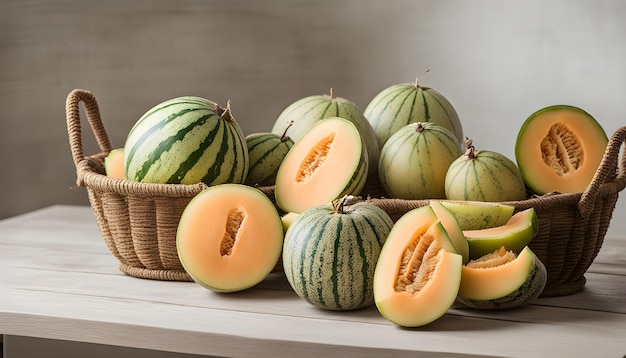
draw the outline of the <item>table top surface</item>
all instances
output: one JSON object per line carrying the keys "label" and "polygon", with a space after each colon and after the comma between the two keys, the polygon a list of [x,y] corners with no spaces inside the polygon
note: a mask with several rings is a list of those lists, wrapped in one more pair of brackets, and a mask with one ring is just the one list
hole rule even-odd
{"label": "table top surface", "polygon": [[130,277],[118,270],[118,262],[105,246],[90,207],[57,205],[0,221],[0,334],[67,340],[187,353],[223,356],[394,356],[415,352],[427,357],[476,356],[536,357],[545,356],[592,357],[625,357],[626,350],[626,237],[606,237],[600,253],[586,274],[587,282],[584,290],[569,296],[537,299],[533,304],[513,310],[497,311],[450,309],[443,317],[424,327],[409,329],[398,327],[383,318],[373,306],[366,309],[344,312],[329,311],[316,308],[302,300],[296,295],[281,272],[274,273],[257,286],[242,292],[226,294],[215,293],[193,282],[165,282]]}

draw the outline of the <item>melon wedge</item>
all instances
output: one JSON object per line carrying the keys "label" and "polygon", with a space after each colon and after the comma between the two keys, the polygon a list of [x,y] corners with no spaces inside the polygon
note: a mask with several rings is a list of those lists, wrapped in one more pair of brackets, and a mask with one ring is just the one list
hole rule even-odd
{"label": "melon wedge", "polygon": [[445,229],[430,206],[425,206],[410,211],[401,217],[392,228],[380,254],[374,276],[374,296],[376,307],[384,318],[397,325],[405,327],[416,327],[428,324],[443,316],[454,302],[457,296],[461,278],[462,257],[457,253]]}
{"label": "melon wedge", "polygon": [[469,260],[469,245],[461,227],[456,217],[439,201],[431,200],[430,205],[437,217],[441,222],[454,246],[456,250],[455,251],[461,255],[463,259],[463,264],[466,264]]}
{"label": "melon wedge", "polygon": [[287,154],[280,166],[277,174],[275,188],[275,196],[277,205],[286,212],[300,213],[314,206],[326,204],[344,195],[358,195],[365,185],[368,169],[368,153],[357,127],[348,120],[337,117],[332,117],[318,122],[295,144]]}
{"label": "melon wedge", "polygon": [[505,309],[517,307],[526,304],[539,297],[545,286],[547,279],[547,272],[545,267],[527,245],[518,255],[502,248],[469,263],[463,267],[457,302],[466,307],[488,309]]}
{"label": "melon wedge", "polygon": [[258,284],[272,271],[279,261],[281,255],[284,235],[280,216],[270,199],[258,189],[240,184],[221,184],[209,188],[196,195],[185,208],[180,219],[176,239],[178,255],[184,268],[194,281],[211,290],[218,292],[232,292],[244,290]]}
{"label": "melon wedge", "polygon": [[487,254],[491,253],[503,246],[508,250],[518,253],[527,245],[530,243],[538,231],[538,222],[535,210],[531,207],[522,211],[515,213],[506,224],[496,227],[478,230],[464,230],[463,232],[468,242],[470,259],[475,259]]}

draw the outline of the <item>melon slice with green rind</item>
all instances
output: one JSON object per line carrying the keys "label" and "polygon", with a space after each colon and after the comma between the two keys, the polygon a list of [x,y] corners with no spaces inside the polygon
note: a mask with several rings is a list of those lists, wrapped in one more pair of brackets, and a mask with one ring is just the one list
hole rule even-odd
{"label": "melon slice with green rind", "polygon": [[475,230],[464,230],[463,232],[468,242],[470,259],[475,259],[493,252],[503,246],[508,250],[518,253],[527,245],[530,243],[538,231],[538,220],[534,208],[530,207],[513,215],[505,225],[485,229]]}
{"label": "melon slice with green rind", "polygon": [[474,230],[483,229],[500,226],[506,224],[513,214],[515,209],[513,206],[490,202],[468,201],[456,201],[448,200],[440,203],[455,216],[463,230]]}

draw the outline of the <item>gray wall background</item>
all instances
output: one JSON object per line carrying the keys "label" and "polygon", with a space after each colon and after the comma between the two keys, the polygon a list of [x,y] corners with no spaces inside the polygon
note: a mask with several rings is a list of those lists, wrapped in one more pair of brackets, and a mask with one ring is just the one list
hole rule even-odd
{"label": "gray wall background", "polygon": [[[106,128],[114,146],[123,146],[128,130],[146,110],[163,100],[182,95],[198,95],[223,103],[231,99],[233,111],[245,133],[268,131],[283,108],[303,96],[327,93],[332,86],[336,95],[350,99],[363,109],[374,95],[391,84],[413,81],[417,77],[449,98],[461,116],[466,134],[473,138],[477,147],[499,151],[513,159],[513,148],[517,131],[528,115],[545,106],[564,102],[584,108],[598,119],[609,135],[626,123],[626,2],[619,0],[574,1],[422,0],[306,0],[222,1],[126,0],[92,1],[64,0],[0,0],[0,151],[4,165],[0,179],[0,219],[53,204],[88,204],[86,191],[69,189],[75,184],[75,168],[70,155],[65,119],[65,97],[74,87],[92,90],[98,99]],[[610,232],[626,237],[626,200],[620,197]],[[85,123],[85,154],[100,152]]]}

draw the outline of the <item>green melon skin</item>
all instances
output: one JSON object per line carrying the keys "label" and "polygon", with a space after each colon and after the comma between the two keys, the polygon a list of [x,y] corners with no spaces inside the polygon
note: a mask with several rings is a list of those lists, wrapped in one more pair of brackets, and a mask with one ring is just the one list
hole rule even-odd
{"label": "green melon skin", "polygon": [[[476,299],[465,297],[458,295],[454,306],[461,308],[481,309],[490,310],[502,310],[516,308],[526,305],[538,298],[543,291],[547,282],[547,270],[545,266],[533,252],[530,259],[526,267],[527,271],[518,273],[525,276],[526,278],[521,285],[510,293],[489,299]],[[530,250],[527,246],[524,250]]]}
{"label": "green melon skin", "polygon": [[527,193],[525,183],[516,164],[505,156],[497,152],[482,150],[474,153],[473,148],[470,156],[470,149],[451,164],[448,169],[445,179],[445,190],[446,198],[450,200],[494,202],[519,201],[527,198]]}
{"label": "green melon skin", "polygon": [[462,154],[461,148],[454,134],[447,129],[437,124],[425,122],[407,124],[392,135],[383,146],[380,155],[378,171],[381,186],[389,198],[410,199],[445,198],[445,178],[450,164]]}
{"label": "green melon skin", "polygon": [[316,307],[337,311],[343,311],[364,308],[374,304],[373,288],[373,276],[380,251],[393,225],[392,221],[385,211],[369,203],[360,202],[338,209],[330,204],[313,207],[299,214],[286,231],[283,247],[283,268],[289,283],[298,296]]}
{"label": "green melon skin", "polygon": [[249,170],[244,184],[255,186],[270,186],[275,184],[276,176],[281,163],[295,142],[290,138],[283,135],[279,135],[272,133],[255,133],[246,136],[247,149],[249,154]]}
{"label": "green melon skin", "polygon": [[286,134],[297,143],[316,123],[323,119],[338,117],[345,119],[353,123],[359,132],[365,144],[368,153],[369,167],[368,175],[377,172],[380,148],[373,129],[361,111],[355,103],[345,98],[333,96],[332,89],[330,95],[313,95],[302,98],[288,105],[280,114],[273,126],[271,132],[279,135],[284,132],[287,127]]}
{"label": "green melon skin", "polygon": [[506,224],[513,214],[515,209],[513,206],[496,203],[471,201],[451,201],[441,201],[441,204],[447,208],[456,218],[462,230],[477,230],[500,226]]}
{"label": "green melon skin", "polygon": [[396,131],[410,123],[419,122],[428,122],[440,125],[454,133],[460,145],[464,139],[462,125],[458,115],[451,103],[440,93],[431,88],[418,85],[417,81],[413,84],[406,83],[393,85],[384,89],[371,100],[363,112],[375,132],[379,147],[382,148],[385,143]]}
{"label": "green melon skin", "polygon": [[186,96],[164,101],[146,112],[135,124],[129,133],[124,148],[125,173],[128,179],[140,182],[168,184],[195,184],[202,182],[210,186],[220,184],[229,183],[242,184],[248,173],[249,159],[245,138],[238,123],[232,115],[229,106],[225,110],[212,101],[200,97]]}

